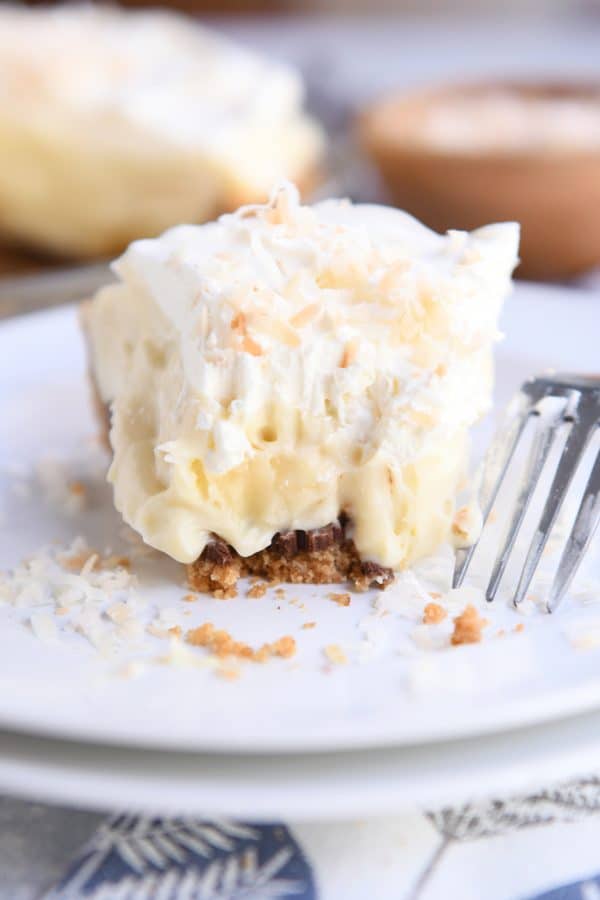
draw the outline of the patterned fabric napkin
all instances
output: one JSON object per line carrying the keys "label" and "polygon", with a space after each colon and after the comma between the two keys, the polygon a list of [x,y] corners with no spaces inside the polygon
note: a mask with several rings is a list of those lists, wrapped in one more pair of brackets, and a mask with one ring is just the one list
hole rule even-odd
{"label": "patterned fabric napkin", "polygon": [[44,895],[44,900],[288,900],[481,900],[600,900],[600,777],[594,776],[525,796],[365,822],[289,825],[277,823],[260,825],[181,818],[168,819],[117,815],[103,822],[60,881]]}

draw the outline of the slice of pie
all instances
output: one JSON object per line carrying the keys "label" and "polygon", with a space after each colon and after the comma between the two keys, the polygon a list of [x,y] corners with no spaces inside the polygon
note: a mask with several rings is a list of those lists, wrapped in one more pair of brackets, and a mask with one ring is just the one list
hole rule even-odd
{"label": "slice of pie", "polygon": [[509,223],[439,236],[402,211],[334,200],[301,207],[296,189],[284,184],[266,205],[247,206],[208,225],[177,227],[158,239],[135,242],[114,266],[119,283],[101,289],[85,311],[93,374],[102,405],[110,407],[113,460],[109,473],[118,510],[147,543],[187,565],[190,586],[227,595],[241,575],[250,573],[282,581],[324,583],[350,580],[359,588],[388,585],[394,573],[448,540],[468,457],[468,429],[491,405],[492,347],[498,334],[497,319],[517,259],[518,225]]}
{"label": "slice of pie", "polygon": [[120,252],[135,238],[153,236],[180,222],[203,222],[244,203],[266,201],[273,186],[284,178],[292,178],[308,189],[319,177],[325,143],[322,127],[304,111],[304,86],[300,73],[291,66],[265,58],[184,16],[165,11],[132,11],[91,3],[32,6],[2,2],[0,10],[0,232],[5,240],[68,257],[110,256]]}

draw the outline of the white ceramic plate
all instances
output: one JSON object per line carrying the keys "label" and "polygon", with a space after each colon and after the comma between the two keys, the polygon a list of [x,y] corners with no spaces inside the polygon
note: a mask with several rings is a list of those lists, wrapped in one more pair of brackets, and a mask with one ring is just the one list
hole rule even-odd
{"label": "white ceramic plate", "polygon": [[[152,606],[175,608],[184,628],[208,620],[255,644],[290,633],[298,640],[297,657],[263,666],[246,665],[235,683],[217,677],[211,669],[149,665],[137,678],[120,678],[124,659],[164,656],[164,642],[149,637],[138,649],[124,648],[109,658],[102,657],[79,635],[67,634],[54,644],[42,644],[27,625],[28,609],[0,606],[0,725],[5,728],[106,743],[191,750],[262,753],[318,751],[405,744],[462,737],[530,724],[600,706],[600,650],[575,651],[564,633],[598,631],[599,616],[593,605],[567,601],[557,616],[531,616],[524,633],[444,652],[418,652],[409,636],[415,624],[396,610],[379,622],[376,649],[367,660],[360,624],[372,620],[370,605],[375,594],[355,595],[347,609],[326,599],[331,588],[289,587],[283,599],[271,591],[264,599],[220,601],[204,598],[193,604],[183,604],[182,570],[167,560],[152,558],[142,567],[140,591]],[[95,424],[90,410],[83,349],[73,308],[64,308],[0,324],[0,509],[0,567],[7,568],[43,544],[84,534],[92,546],[118,548],[120,525],[102,481],[90,476]],[[507,305],[503,327],[509,336],[498,350],[498,404],[502,404],[528,375],[549,368],[590,371],[598,368],[597,338],[600,309],[598,298],[586,292],[520,285]],[[67,516],[62,506],[43,496],[26,470],[51,453],[63,459],[73,477],[91,478],[89,507],[80,515]],[[326,667],[322,648],[333,643],[345,648],[351,664]],[[495,623],[511,629],[519,619],[501,600],[491,612]],[[308,620],[318,622],[314,630],[301,629]]]}
{"label": "white ceramic plate", "polygon": [[412,747],[379,749],[335,754],[235,755],[186,753],[106,747],[0,733],[0,791],[11,795],[86,808],[143,812],[153,815],[193,815],[259,821],[326,821],[396,814],[415,809],[438,809],[447,804],[524,793],[597,771],[600,748],[600,712],[593,713],[497,735]]}

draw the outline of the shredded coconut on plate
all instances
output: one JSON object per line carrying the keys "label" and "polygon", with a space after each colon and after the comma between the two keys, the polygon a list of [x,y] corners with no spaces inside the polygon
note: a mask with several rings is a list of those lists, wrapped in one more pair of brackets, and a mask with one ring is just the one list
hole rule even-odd
{"label": "shredded coconut on plate", "polygon": [[56,641],[64,630],[79,633],[102,653],[110,653],[119,639],[131,639],[141,628],[136,626],[137,614],[142,604],[138,591],[137,579],[124,564],[126,559],[103,556],[88,546],[84,538],[78,537],[66,548],[49,547],[41,550],[7,573],[0,574],[0,600],[28,613],[32,632],[46,643]]}

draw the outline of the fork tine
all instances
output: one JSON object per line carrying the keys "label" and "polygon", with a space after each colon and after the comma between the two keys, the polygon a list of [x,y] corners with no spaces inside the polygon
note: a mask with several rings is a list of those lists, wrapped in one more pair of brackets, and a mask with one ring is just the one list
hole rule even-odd
{"label": "fork tine", "polygon": [[525,473],[523,475],[522,486],[517,500],[513,517],[506,535],[505,543],[499,550],[486,590],[486,598],[489,602],[493,601],[496,594],[533,495],[555,439],[557,432],[557,427],[563,418],[564,412],[564,406],[550,418],[545,419],[539,418]]}
{"label": "fork tine", "polygon": [[547,609],[550,613],[557,608],[569,586],[600,522],[600,451],[599,451],[586,486],[574,523],[560,560],[547,602]]}
{"label": "fork tine", "polygon": [[574,423],[566,442],[537,527],[526,556],[523,568],[513,600],[514,605],[518,605],[523,599],[528,589],[553,526],[560,510],[578,463],[592,434],[590,423],[583,417]]}
{"label": "fork tine", "polygon": [[[486,523],[498,493],[499,489],[529,417],[533,410],[531,399],[521,390],[515,402],[510,404],[506,416],[506,427],[499,428],[485,456],[479,501],[482,512],[482,530]],[[468,549],[457,552],[453,580],[453,588],[461,587],[477,545],[476,541]]]}

